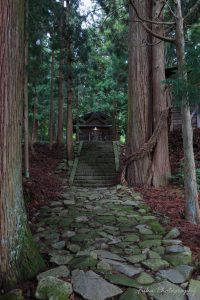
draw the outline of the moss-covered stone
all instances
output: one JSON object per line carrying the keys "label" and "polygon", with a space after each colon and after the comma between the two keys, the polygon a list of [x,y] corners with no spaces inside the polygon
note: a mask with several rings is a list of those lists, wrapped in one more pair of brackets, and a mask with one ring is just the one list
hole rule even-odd
{"label": "moss-covered stone", "polygon": [[167,261],[160,259],[149,259],[144,261],[143,260],[142,265],[145,267],[152,270],[153,271],[157,271],[163,268],[169,267],[169,263]]}
{"label": "moss-covered stone", "polygon": [[139,247],[146,248],[150,248],[154,246],[160,246],[161,244],[161,240],[146,240],[144,241],[139,244],[141,246]]}
{"label": "moss-covered stone", "polygon": [[140,286],[135,280],[124,275],[120,274],[107,274],[105,277],[106,279],[114,284],[118,284],[123,286],[139,288]]}
{"label": "moss-covered stone", "polygon": [[146,220],[146,223],[150,226],[152,230],[155,234],[159,234],[163,235],[165,232],[165,230],[163,226],[156,220],[150,219],[151,220]]}
{"label": "moss-covered stone", "polygon": [[147,298],[145,294],[141,293],[138,289],[131,288],[130,287],[127,291],[120,296],[119,300],[147,300]]}
{"label": "moss-covered stone", "polygon": [[134,234],[130,234],[126,235],[126,237],[124,239],[125,242],[138,242],[140,239],[138,235]]}
{"label": "moss-covered stone", "polygon": [[136,279],[137,283],[138,283],[142,285],[146,285],[151,284],[155,281],[153,277],[149,274],[145,272],[142,272]]}
{"label": "moss-covered stone", "polygon": [[69,300],[72,293],[72,287],[70,283],[66,282],[55,277],[49,276],[40,280],[38,285],[37,288],[36,293],[35,295],[37,299],[48,299],[65,300]]}
{"label": "moss-covered stone", "polygon": [[86,257],[79,257],[72,259],[69,263],[69,265],[70,269],[74,270],[75,269],[86,270],[84,269],[90,268],[95,269],[97,265],[97,260],[93,258],[90,256]]}
{"label": "moss-covered stone", "polygon": [[182,265],[186,265],[191,263],[192,261],[192,255],[191,253],[187,253],[187,255],[185,255],[180,253],[178,254],[173,254],[165,255],[164,258],[167,262],[168,261],[171,265],[175,266]]}

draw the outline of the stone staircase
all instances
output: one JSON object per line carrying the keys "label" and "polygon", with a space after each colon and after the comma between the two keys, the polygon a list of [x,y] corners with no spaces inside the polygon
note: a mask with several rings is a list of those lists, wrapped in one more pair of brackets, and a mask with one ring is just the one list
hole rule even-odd
{"label": "stone staircase", "polygon": [[82,146],[73,181],[73,185],[83,187],[104,187],[116,185],[117,183],[118,172],[116,170],[116,155],[114,151],[112,142],[84,142]]}

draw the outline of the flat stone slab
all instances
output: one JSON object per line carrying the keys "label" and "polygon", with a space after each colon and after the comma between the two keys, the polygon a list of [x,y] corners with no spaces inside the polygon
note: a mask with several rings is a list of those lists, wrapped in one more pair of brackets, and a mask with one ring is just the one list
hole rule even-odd
{"label": "flat stone slab", "polygon": [[129,288],[127,291],[120,296],[119,300],[147,300],[147,296],[138,290],[133,288]]}
{"label": "flat stone slab", "polygon": [[105,263],[106,262],[113,267],[113,269],[119,272],[131,277],[142,272],[142,268],[139,268],[132,265],[130,265],[116,261],[107,259],[105,259]]}
{"label": "flat stone slab", "polygon": [[129,287],[140,288],[141,285],[140,284],[136,282],[137,281],[129,277],[122,274],[107,274],[105,278],[109,281],[115,284],[121,285],[122,286]]}
{"label": "flat stone slab", "polygon": [[142,285],[146,285],[151,284],[155,281],[153,277],[149,274],[145,272],[142,272],[136,279],[137,282]]}
{"label": "flat stone slab", "polygon": [[97,256],[101,258],[114,260],[119,261],[125,261],[125,259],[114,253],[104,250],[94,250],[93,253],[94,251],[97,255]]}
{"label": "flat stone slab", "polygon": [[73,290],[77,293],[81,295],[84,299],[93,300],[103,300],[119,295],[123,292],[121,289],[114,285],[108,282],[100,276],[92,271],[83,272],[83,271],[74,270],[72,273],[72,280]]}
{"label": "flat stone slab", "polygon": [[61,250],[65,248],[65,241],[60,241],[58,242],[57,242],[53,244],[52,245],[53,250],[54,249]]}
{"label": "flat stone slab", "polygon": [[169,267],[169,263],[167,261],[160,259],[149,259],[147,260],[142,262],[142,265],[152,270],[153,271],[157,271],[163,268]]}
{"label": "flat stone slab", "polygon": [[163,282],[153,284],[146,289],[147,293],[151,296],[154,297],[155,300],[186,300],[185,291],[178,286],[167,281],[163,281]]}
{"label": "flat stone slab", "polygon": [[51,276],[58,278],[66,278],[68,277],[70,272],[69,273],[69,269],[65,266],[59,266],[59,267],[52,269],[49,270],[45,272],[40,273],[37,277],[37,279],[38,281],[46,277]]}
{"label": "flat stone slab", "polygon": [[184,282],[185,280],[184,276],[177,270],[175,269],[170,269],[166,270],[160,270],[158,274],[157,272],[157,275],[162,277],[163,278],[167,279],[169,281],[176,284],[180,284]]}
{"label": "flat stone slab", "polygon": [[172,239],[176,238],[180,236],[180,232],[178,228],[172,228],[169,233],[165,236],[165,239]]}
{"label": "flat stone slab", "polygon": [[147,254],[137,254],[139,255],[134,255],[125,257],[125,259],[129,262],[134,263],[132,264],[137,263],[138,263],[145,260],[147,258]]}
{"label": "flat stone slab", "polygon": [[73,200],[64,200],[63,202],[65,206],[75,205],[75,201]]}
{"label": "flat stone slab", "polygon": [[179,271],[182,275],[184,277],[184,281],[186,281],[190,279],[192,275],[192,273],[194,269],[194,267],[187,265],[180,265],[175,268],[175,269]]}
{"label": "flat stone slab", "polygon": [[66,265],[72,260],[73,256],[71,255],[56,255],[56,254],[52,256],[50,260],[50,262],[52,262],[58,265]]}
{"label": "flat stone slab", "polygon": [[200,281],[198,280],[193,280],[193,278],[190,282],[189,286],[189,290],[187,295],[188,295],[189,300],[195,300],[200,299]]}

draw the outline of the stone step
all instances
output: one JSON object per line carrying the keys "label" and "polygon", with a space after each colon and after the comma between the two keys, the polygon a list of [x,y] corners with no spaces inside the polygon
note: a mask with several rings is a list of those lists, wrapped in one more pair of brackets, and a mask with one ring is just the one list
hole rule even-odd
{"label": "stone step", "polygon": [[100,184],[116,184],[116,180],[117,182],[116,178],[108,180],[99,179],[95,179],[91,178],[90,180],[82,179],[76,179],[75,177],[74,182],[75,183],[80,183],[80,184],[84,183],[82,184],[86,183],[90,183],[94,184],[92,183],[97,184],[95,183]]}
{"label": "stone step", "polygon": [[96,183],[89,183],[91,182],[80,183],[74,182],[74,186],[81,187],[89,187],[93,188],[94,187],[107,187],[114,186],[116,185],[116,181],[115,183],[98,183],[100,182]]}
{"label": "stone step", "polygon": [[108,173],[109,177],[110,175],[115,173],[115,169],[113,168],[106,169],[105,167],[105,169],[95,168],[78,168],[76,172],[76,174],[82,173],[87,174],[96,174],[98,177],[98,173],[100,175],[104,174],[103,175],[105,174],[106,176]]}
{"label": "stone step", "polygon": [[80,177],[106,177],[104,176],[116,178],[116,174],[111,173],[107,174],[109,173],[98,173],[92,172],[94,173],[89,172],[81,173],[79,172],[78,174],[77,172],[75,178]]}
{"label": "stone step", "polygon": [[108,169],[112,168],[115,169],[115,165],[111,163],[99,163],[87,162],[79,161],[78,166],[78,168],[87,168],[87,167],[96,169],[96,170],[100,169],[101,170]]}
{"label": "stone step", "polygon": [[81,175],[77,175],[76,177],[75,175],[75,180],[86,180],[84,181],[93,180],[105,180],[103,181],[110,180],[116,180],[116,175],[110,175],[112,176],[104,175],[105,176],[97,175],[87,175],[83,176]]}
{"label": "stone step", "polygon": [[106,161],[104,160],[109,161],[114,161],[114,156],[110,156],[110,157],[107,155],[102,156],[100,157],[89,155],[87,156],[81,156],[80,155],[79,160],[84,160],[85,162],[85,160],[89,161],[93,160]]}
{"label": "stone step", "polygon": [[88,152],[86,156],[86,154],[82,154],[78,157],[80,158],[83,158],[88,159],[86,158],[92,159],[90,158],[98,159],[96,158],[101,159],[109,159],[107,158],[111,159],[113,158],[114,160],[114,155],[109,153],[99,154],[97,155],[96,153],[95,156],[92,152],[91,154],[89,153]]}
{"label": "stone step", "polygon": [[99,187],[112,186],[117,184],[117,175],[115,165],[115,158],[114,153],[113,146],[112,142],[84,142],[79,158],[79,162],[78,163],[74,180],[74,185],[82,187]]}

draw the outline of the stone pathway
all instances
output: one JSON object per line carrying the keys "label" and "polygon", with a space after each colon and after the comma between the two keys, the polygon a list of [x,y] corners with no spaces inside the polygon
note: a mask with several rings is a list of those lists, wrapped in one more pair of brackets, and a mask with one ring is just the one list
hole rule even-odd
{"label": "stone pathway", "polygon": [[145,300],[149,299],[164,300],[200,300],[200,281],[194,277],[194,269],[191,263],[192,259],[190,249],[184,246],[178,238],[180,233],[176,227],[167,233],[154,216],[149,213],[149,209],[138,194],[131,193],[128,189],[119,186],[110,188],[94,188],[90,189],[74,187],[66,191],[60,200],[52,202],[47,206],[41,207],[40,211],[34,214],[33,221],[34,240],[39,244],[42,255],[48,255],[49,263],[48,271],[38,275],[38,284],[36,294],[36,299],[67,300],[73,292],[75,299],[103,300],[108,299],[133,300]]}

